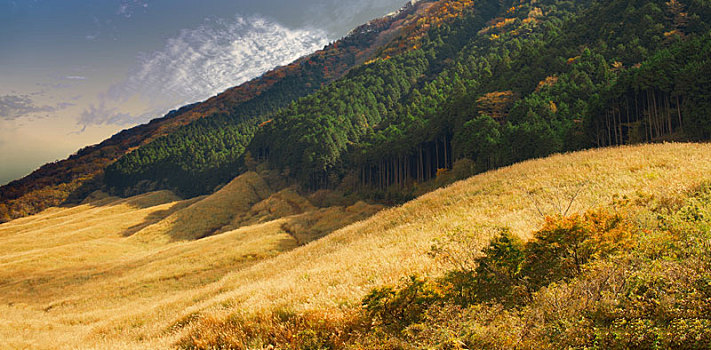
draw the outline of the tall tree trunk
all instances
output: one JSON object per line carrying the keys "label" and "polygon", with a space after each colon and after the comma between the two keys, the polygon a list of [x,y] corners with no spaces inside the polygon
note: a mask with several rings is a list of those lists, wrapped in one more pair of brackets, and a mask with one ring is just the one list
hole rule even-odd
{"label": "tall tree trunk", "polygon": [[449,169],[450,167],[449,163],[448,148],[448,144],[447,135],[445,132],[444,139],[444,154],[445,168]]}
{"label": "tall tree trunk", "polygon": [[607,141],[606,146],[608,146],[612,144],[612,137],[610,121],[610,113],[608,112],[606,112],[605,121],[606,121],[607,137]]}
{"label": "tall tree trunk", "polygon": [[663,124],[660,117],[656,95],[656,91],[652,90],[652,96],[653,106],[655,118],[654,118],[657,131],[657,137],[663,136]]}
{"label": "tall tree trunk", "polygon": [[422,182],[424,177],[424,166],[423,155],[422,146],[420,143],[419,148],[419,163],[417,171],[418,181],[418,182]]}
{"label": "tall tree trunk", "polygon": [[618,131],[617,128],[618,123],[617,122],[617,107],[614,107],[612,110],[612,130],[616,131],[615,132],[615,145],[619,145],[620,143],[620,135],[616,132]]}
{"label": "tall tree trunk", "polygon": [[672,122],[671,108],[670,99],[669,94],[665,95],[665,99],[667,118],[667,122],[669,134],[672,135],[673,131]]}
{"label": "tall tree trunk", "polygon": [[652,111],[650,101],[650,94],[648,89],[647,91],[647,96],[646,100],[647,104],[647,115],[649,130],[649,134],[648,141],[651,141],[653,137],[653,132],[652,127],[653,129],[652,116]]}
{"label": "tall tree trunk", "polygon": [[435,138],[435,150],[436,156],[435,154],[436,166],[436,170],[438,170],[440,166],[439,149],[439,142],[437,138]]}
{"label": "tall tree trunk", "polygon": [[630,136],[629,138],[630,122],[630,113],[629,98],[626,94],[625,96],[625,100],[626,114],[626,122],[628,133],[628,141],[629,143]]}
{"label": "tall tree trunk", "polygon": [[676,99],[676,104],[678,117],[679,125],[679,130],[683,132],[682,114],[681,113],[679,96],[677,94]]}

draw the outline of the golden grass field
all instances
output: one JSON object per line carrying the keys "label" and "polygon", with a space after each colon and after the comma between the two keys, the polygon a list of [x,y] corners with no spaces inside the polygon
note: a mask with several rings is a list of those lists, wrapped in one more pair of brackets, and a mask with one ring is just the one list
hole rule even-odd
{"label": "golden grass field", "polygon": [[452,232],[476,234],[482,247],[490,240],[488,226],[507,226],[524,238],[540,226],[545,215],[577,212],[611,203],[616,196],[666,196],[681,192],[699,182],[711,180],[711,144],[660,144],[593,150],[528,161],[473,177],[422,196],[402,206],[385,210],[361,202],[345,207],[317,208],[290,189],[274,193],[255,172],[242,175],[213,195],[185,201],[164,190],[127,199],[107,197],[72,208],[52,208],[39,214],[0,225],[0,348],[55,349],[117,349],[172,348],[178,339],[210,322],[189,322],[261,313],[279,309],[336,313],[356,305],[372,287],[394,283],[410,274],[436,274],[443,270],[427,255],[435,239]]}

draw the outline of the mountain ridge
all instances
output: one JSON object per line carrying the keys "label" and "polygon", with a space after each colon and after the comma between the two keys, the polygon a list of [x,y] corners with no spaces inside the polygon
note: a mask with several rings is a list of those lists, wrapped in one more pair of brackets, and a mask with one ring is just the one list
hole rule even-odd
{"label": "mountain ridge", "polygon": [[[708,33],[711,13],[707,4],[695,0],[622,3],[616,0],[571,2],[554,0],[530,1],[460,1],[442,0],[406,5],[398,15],[372,21],[346,38],[292,64],[186,110],[182,120],[151,142],[109,150],[110,155],[87,164],[78,163],[43,179],[51,185],[28,194],[25,199],[0,202],[0,219],[6,220],[66,198],[75,203],[97,188],[123,196],[167,188],[185,197],[209,194],[259,162],[268,164],[308,190],[336,188],[393,204],[414,196],[420,183],[428,183],[445,173],[470,174],[548,154],[611,145],[672,140],[705,140],[711,137],[705,110],[709,109],[703,86],[711,86],[705,74],[694,73],[711,69],[702,56],[711,50]],[[12,198],[44,183],[29,177],[23,183],[3,187],[3,198]],[[241,104],[255,90],[268,89]],[[299,75],[289,75],[295,67]]]}
{"label": "mountain ridge", "polygon": [[[227,90],[202,102],[198,102],[167,113],[164,117],[154,119],[147,123],[120,132],[99,144],[83,148],[67,159],[46,164],[24,177],[0,187],[0,222],[27,215],[55,205],[78,203],[91,192],[101,187],[104,168],[122,156],[163,136],[168,135],[198,119],[204,118],[230,107],[254,100],[286,77],[299,75],[304,65],[311,65],[326,70],[325,77],[315,79],[313,83],[318,84],[312,90],[344,74],[357,61],[365,60],[368,56],[362,54],[360,50],[338,51],[339,45],[357,45],[357,41],[377,33],[389,26],[395,21],[417,10],[415,7],[404,7],[394,15],[376,19],[366,25],[370,32],[360,33],[355,29],[343,38],[326,46],[323,50],[307,55],[285,66],[277,67],[245,83]],[[319,57],[330,57],[332,62],[313,63],[312,59]],[[353,60],[353,63],[341,63],[345,60]],[[352,58],[358,54],[366,58]]]}

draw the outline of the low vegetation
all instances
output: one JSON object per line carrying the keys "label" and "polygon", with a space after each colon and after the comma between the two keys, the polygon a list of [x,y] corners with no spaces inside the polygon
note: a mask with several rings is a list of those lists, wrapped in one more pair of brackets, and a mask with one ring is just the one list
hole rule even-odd
{"label": "low vegetation", "polygon": [[[608,206],[566,216],[549,216],[527,242],[503,228],[470,227],[469,232],[452,231],[432,246],[431,255],[451,268],[438,277],[419,277],[414,274],[397,284],[372,289],[362,300],[362,308],[352,308],[335,320],[332,315],[313,312],[299,314],[279,310],[269,315],[249,318],[234,316],[223,322],[208,318],[176,345],[183,349],[242,348],[343,349],[550,349],[573,348],[600,349],[701,349],[711,347],[711,182],[702,182],[683,193],[668,197],[641,196],[619,198]],[[493,230],[497,232],[486,248],[479,250],[478,237],[487,236],[480,230]]]}
{"label": "low vegetation", "polygon": [[[0,224],[0,335],[2,347],[44,349],[69,348],[113,349],[243,347],[322,348],[445,347],[447,338],[458,344],[505,347],[520,341],[520,347],[549,346],[601,340],[613,344],[637,327],[639,339],[668,334],[677,326],[703,343],[706,318],[702,230],[708,210],[704,184],[711,181],[711,146],[704,144],[662,144],[585,151],[524,162],[457,182],[395,208],[383,210],[361,203],[339,203],[344,198],[324,192],[305,197],[288,189],[270,188],[270,195],[243,212],[233,212],[231,221],[210,236],[200,239],[170,239],[170,231],[141,240],[139,232],[209,198],[201,197],[185,202],[166,190],[125,199],[96,195],[91,202],[72,208],[53,208],[38,215]],[[574,256],[567,251],[533,243],[543,240],[568,247],[570,230],[581,247]],[[622,290],[644,298],[612,298]],[[535,264],[533,253],[557,264]],[[506,279],[487,278],[479,263],[486,262],[491,275]],[[690,341],[660,337],[657,342]],[[419,303],[407,302],[413,292]],[[601,298],[589,293],[601,289]]]}

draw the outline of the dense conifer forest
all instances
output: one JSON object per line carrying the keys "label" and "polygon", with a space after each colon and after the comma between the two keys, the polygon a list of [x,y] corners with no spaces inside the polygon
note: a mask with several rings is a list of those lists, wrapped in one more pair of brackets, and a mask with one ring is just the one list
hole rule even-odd
{"label": "dense conifer forest", "polygon": [[435,24],[421,35],[398,37],[374,59],[356,67],[344,77],[292,103],[286,102],[293,96],[305,93],[321,80],[319,71],[306,78],[282,81],[283,89],[295,92],[279,101],[268,95],[191,124],[128,155],[106,169],[106,184],[120,193],[167,187],[189,196],[207,193],[246,169],[245,160],[265,161],[310,189],[347,185],[352,189],[371,190],[406,189],[460,166],[476,173],[531,158],[592,147],[673,140],[705,140],[711,136],[709,92],[711,41],[709,34],[710,3],[696,0],[650,1],[485,1],[476,2],[442,1],[429,9],[426,18]]}

